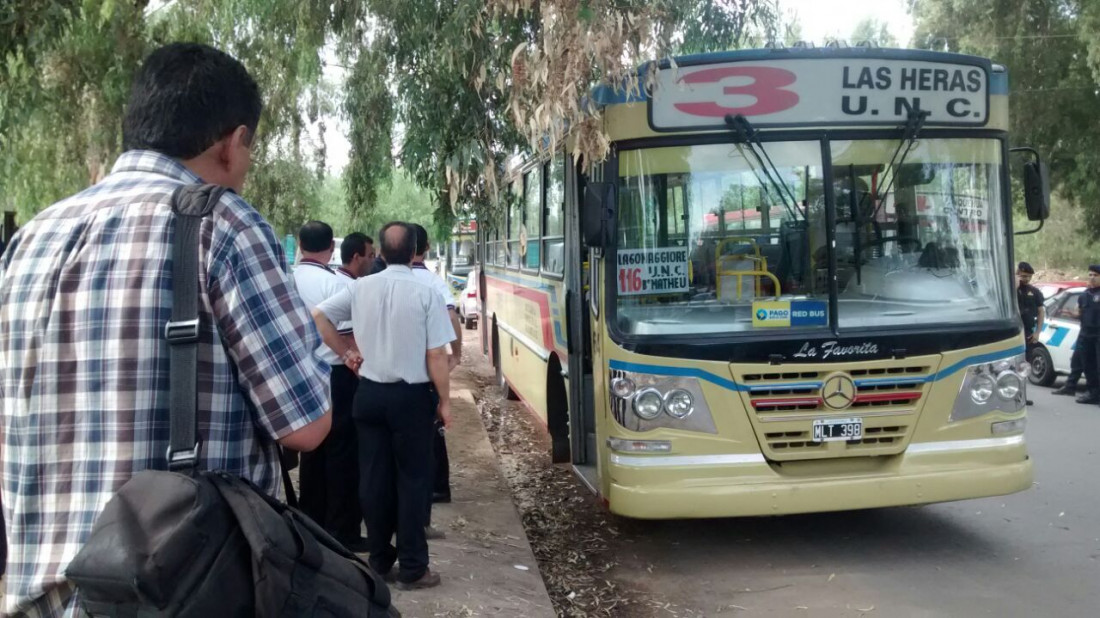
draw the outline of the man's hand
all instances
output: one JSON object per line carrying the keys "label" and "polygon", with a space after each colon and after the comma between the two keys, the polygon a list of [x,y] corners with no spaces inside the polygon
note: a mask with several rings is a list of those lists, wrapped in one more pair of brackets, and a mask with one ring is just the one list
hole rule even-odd
{"label": "man's hand", "polygon": [[345,366],[353,372],[358,373],[358,371],[363,362],[363,358],[357,350],[353,349],[348,349],[343,355],[343,359]]}
{"label": "man's hand", "polygon": [[437,407],[437,416],[443,424],[444,428],[449,429],[452,423],[452,419],[450,409],[450,402],[446,399],[441,398]]}
{"label": "man's hand", "polygon": [[456,354],[450,354],[448,357],[448,363],[449,371],[454,372],[452,371],[459,366],[460,362],[459,356]]}
{"label": "man's hand", "polygon": [[1039,341],[1039,334],[1040,333],[1036,332],[1031,335],[1027,339],[1029,343],[1038,343]]}

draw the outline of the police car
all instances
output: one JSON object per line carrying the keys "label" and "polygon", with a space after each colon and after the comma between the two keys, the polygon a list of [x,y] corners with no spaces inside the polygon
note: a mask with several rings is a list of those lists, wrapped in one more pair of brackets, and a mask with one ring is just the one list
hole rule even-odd
{"label": "police car", "polygon": [[1045,302],[1046,321],[1039,338],[1039,345],[1034,346],[1028,353],[1031,369],[1029,379],[1034,385],[1049,386],[1053,384],[1057,376],[1070,373],[1072,353],[1078,337],[1079,330],[1078,299],[1086,291],[1086,287],[1075,287],[1064,290]]}

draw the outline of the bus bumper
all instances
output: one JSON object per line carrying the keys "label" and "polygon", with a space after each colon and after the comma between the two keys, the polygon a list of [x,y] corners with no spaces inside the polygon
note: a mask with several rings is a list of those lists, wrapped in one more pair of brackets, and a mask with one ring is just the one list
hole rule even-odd
{"label": "bus bumper", "polygon": [[[936,444],[949,446],[931,449],[913,445],[901,455],[864,462],[854,458],[798,462],[777,465],[752,456],[675,457],[611,455],[608,465],[610,476],[608,503],[611,512],[631,518],[662,519],[776,515],[914,505],[1011,494],[1031,487],[1034,472],[1021,435],[1015,442],[997,446],[998,439],[959,441],[960,448],[952,450],[950,442]],[[724,463],[706,464],[709,459],[724,459]]]}

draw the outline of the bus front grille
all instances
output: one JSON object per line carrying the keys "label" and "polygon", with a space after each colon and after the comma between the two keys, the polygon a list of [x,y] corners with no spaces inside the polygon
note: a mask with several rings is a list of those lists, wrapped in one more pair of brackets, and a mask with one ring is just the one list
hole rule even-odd
{"label": "bus front grille", "polygon": [[[838,372],[803,372],[747,373],[734,377],[746,387],[743,393],[765,457],[778,461],[788,460],[896,454],[901,452],[907,444],[923,401],[930,388],[931,366],[912,365],[901,367],[853,368]],[[815,442],[813,438],[814,420],[858,418],[862,420],[863,434],[859,440],[831,442]],[[851,380],[851,403],[841,407],[831,407],[825,403],[826,383],[841,374]]]}

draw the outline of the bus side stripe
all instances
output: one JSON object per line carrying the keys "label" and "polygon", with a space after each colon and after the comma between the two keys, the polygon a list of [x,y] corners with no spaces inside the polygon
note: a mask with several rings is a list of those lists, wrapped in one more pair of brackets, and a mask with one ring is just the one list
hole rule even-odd
{"label": "bus side stripe", "polygon": [[609,365],[611,369],[635,372],[681,377],[693,377],[708,381],[729,390],[740,391],[748,391],[748,387],[739,384],[729,379],[724,378],[703,370],[696,368],[648,365],[615,360],[610,360]]}
{"label": "bus side stripe", "polygon": [[[678,377],[694,377],[713,383],[726,389],[741,392],[759,390],[790,388],[792,385],[785,384],[745,386],[728,379],[698,368],[651,365],[617,360],[609,360],[610,369]],[[897,383],[914,384],[932,382],[945,378],[971,365],[991,362],[1021,354],[1026,350],[1022,345],[1011,349],[968,357],[934,374],[922,378],[912,379],[898,379]],[[862,380],[859,384],[871,383],[871,380]]]}
{"label": "bus side stripe", "polygon": [[[497,287],[514,295],[536,302],[539,306],[541,319],[543,323],[543,337],[548,349],[555,349],[556,342],[559,354],[568,347],[567,342],[563,334],[560,319],[560,314],[557,310],[557,296],[555,287],[534,281],[528,281],[502,273],[493,273],[486,271],[487,282],[494,280]],[[553,326],[552,330],[547,327],[551,322]],[[547,298],[545,293],[549,293],[549,302]],[[551,316],[552,310],[555,315]]]}

